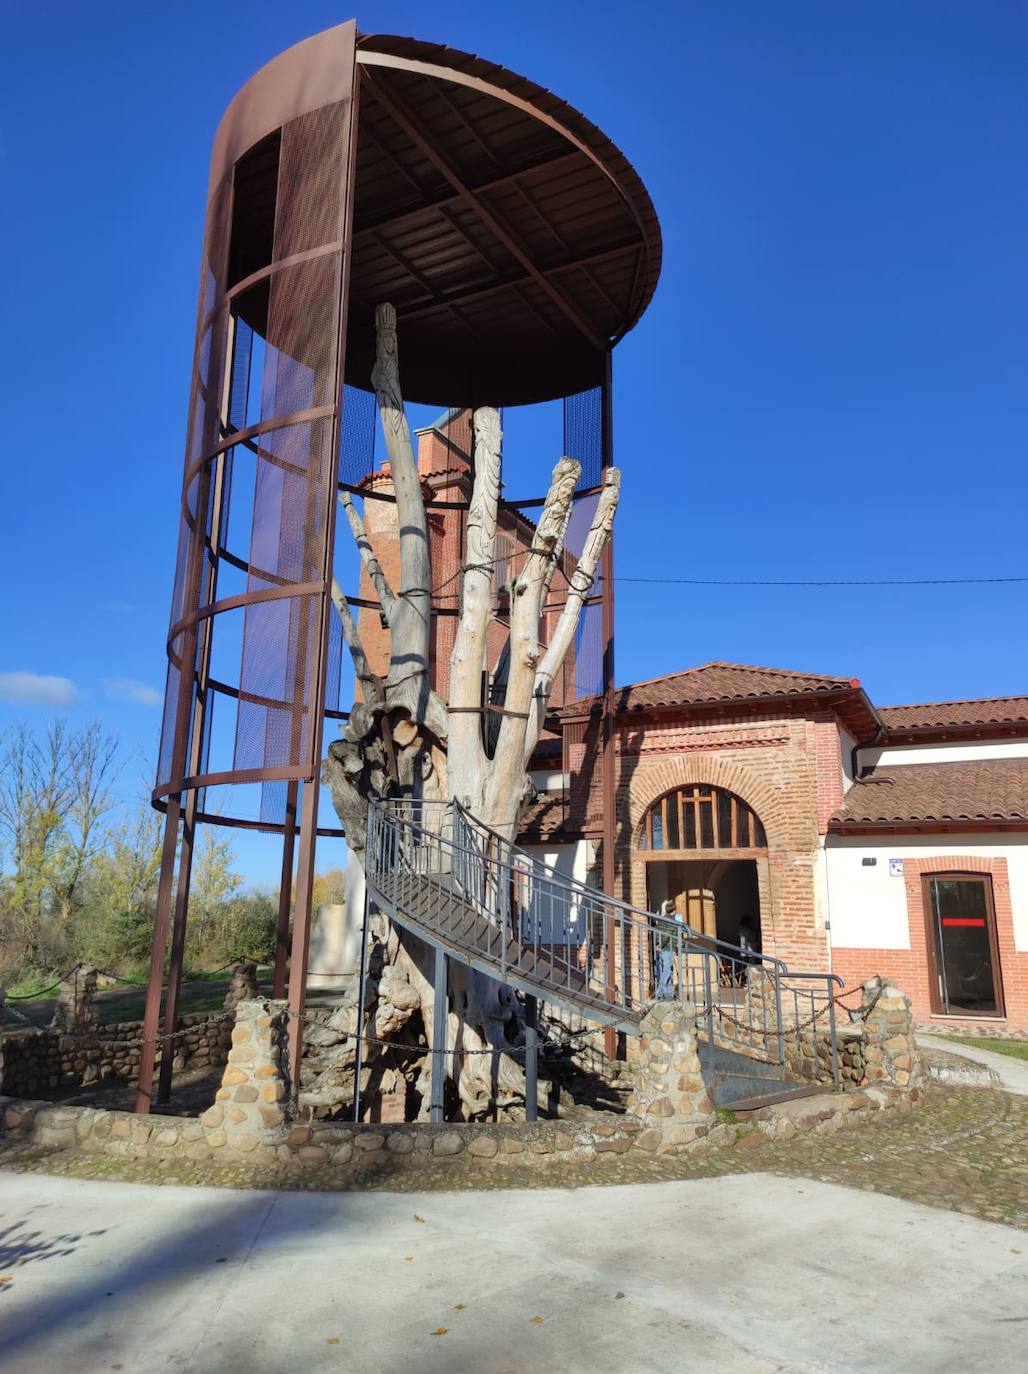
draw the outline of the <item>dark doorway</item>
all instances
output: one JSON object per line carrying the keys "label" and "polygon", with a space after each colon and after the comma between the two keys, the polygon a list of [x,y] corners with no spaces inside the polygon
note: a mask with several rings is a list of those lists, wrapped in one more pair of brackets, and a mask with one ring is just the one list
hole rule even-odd
{"label": "dark doorway", "polygon": [[745,935],[751,945],[760,950],[760,905],[756,860],[724,860],[713,857],[709,859],[693,859],[647,862],[648,908],[659,912],[664,901],[670,899],[686,924],[701,934],[714,937],[732,945],[740,944],[740,935]]}
{"label": "dark doorway", "polygon": [[986,874],[927,874],[923,877],[933,1012],[940,1015],[999,1016],[1004,1015],[991,880]]}

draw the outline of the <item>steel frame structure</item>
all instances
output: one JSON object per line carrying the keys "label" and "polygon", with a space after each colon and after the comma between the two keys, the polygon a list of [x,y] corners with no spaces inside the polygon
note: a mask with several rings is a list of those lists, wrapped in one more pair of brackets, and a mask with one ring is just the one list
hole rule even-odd
{"label": "steel frame structure", "polygon": [[[523,78],[467,54],[407,39],[359,35],[352,20],[282,52],[241,89],[219,125],[212,156],[183,483],[179,548],[168,642],[169,671],[154,805],[167,813],[135,1109],[151,1110],[157,1045],[163,1044],[158,1101],[169,1097],[196,830],[204,822],[258,829],[282,836],[274,993],[289,996],[293,1088],[299,1082],[316,837],[343,833],[317,824],[324,720],[344,717],[327,699],[333,646],[331,599],[337,489],[376,494],[339,467],[345,443],[344,399],[370,375],[373,305],[394,300],[402,342],[405,396],[423,403],[517,405],[595,393],[598,453],[575,500],[594,500],[613,457],[611,352],[648,304],[660,270],[660,227],[641,181],[617,149],[578,112]],[[608,544],[594,606],[602,618],[604,888],[614,891],[614,696],[613,547]],[[244,460],[255,469],[251,542],[246,559],[227,546],[234,474]],[[215,673],[217,629],[234,615],[243,619],[240,679],[232,684]],[[235,743],[230,768],[209,766],[215,702],[236,702]],[[259,820],[207,806],[207,790],[261,784]],[[229,571],[246,576],[245,591],[224,594]],[[259,413],[250,371],[261,373]],[[542,502],[529,499],[504,505],[521,510]]]}

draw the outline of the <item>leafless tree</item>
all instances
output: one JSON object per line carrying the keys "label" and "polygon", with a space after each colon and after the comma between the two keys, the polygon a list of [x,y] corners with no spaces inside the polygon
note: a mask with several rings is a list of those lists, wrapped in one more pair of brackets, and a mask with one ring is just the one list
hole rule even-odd
{"label": "leafless tree", "polygon": [[[345,596],[336,585],[334,597],[362,699],[355,703],[340,740],[331,745],[324,772],[353,852],[363,854],[369,799],[416,793],[436,799],[458,799],[471,813],[513,841],[532,791],[527,769],[538,740],[552,686],[570,646],[612,526],[619,495],[620,473],[609,469],[559,620],[547,644],[540,638],[543,611],[557,563],[568,569],[565,542],[581,465],[570,457],[558,458],[531,545],[510,578],[509,657],[503,714],[491,748],[487,749],[481,725],[492,664],[487,657],[487,631],[494,612],[494,574],[501,481],[502,438],[498,411],[480,407],[473,414],[473,484],[468,515],[466,557],[460,580],[460,611],[450,666],[449,702],[433,691],[430,674],[431,590],[430,542],[420,475],[401,395],[395,310],[386,303],[376,309],[376,361],[372,375],[395,495],[399,544],[400,586],[390,587],[359,511],[350,497],[340,498],[364,568],[374,586],[390,636],[390,664],[384,679],[374,675]],[[467,1115],[479,1113],[499,1097],[524,1094],[523,1070],[503,1050],[511,1045],[511,1021],[520,1015],[513,993],[480,974],[454,966],[449,987],[451,1046],[459,1042],[457,1089]],[[433,997],[423,946],[402,932],[392,932],[389,951],[417,992],[428,1025]]]}

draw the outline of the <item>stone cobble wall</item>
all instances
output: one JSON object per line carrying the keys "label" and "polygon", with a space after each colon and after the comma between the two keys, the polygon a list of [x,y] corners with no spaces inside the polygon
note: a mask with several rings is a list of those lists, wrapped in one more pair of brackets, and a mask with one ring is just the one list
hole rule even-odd
{"label": "stone cobble wall", "polygon": [[645,1128],[640,1142],[642,1147],[661,1153],[691,1145],[707,1135],[716,1119],[707,1086],[703,1079],[696,1038],[696,1009],[689,1003],[668,1002],[655,1004],[642,1019],[640,1036],[630,1042],[630,1060],[636,1081],[636,1087],[629,1102],[628,1113],[638,1119]]}
{"label": "stone cobble wall", "polygon": [[689,1153],[803,1132],[827,1133],[868,1120],[888,1108],[910,1110],[924,1095],[920,1069],[913,1054],[909,1001],[888,984],[868,991],[868,1070],[874,1085],[851,1093],[829,1093],[780,1103],[753,1113],[718,1113],[713,1109],[697,1056],[695,1010],[684,1003],[659,1004],[651,1008],[634,1043],[631,1066],[636,1085],[626,1114],[597,1112],[584,1119],[495,1124],[413,1123],[390,1125],[290,1121],[285,1112],[286,1082],[282,1059],[286,1004],[259,1000],[240,1002],[217,1102],[199,1118],[150,1116],[0,1096],[0,1132],[40,1146],[122,1158],[207,1163],[249,1162],[254,1167],[299,1171],[326,1166],[365,1178],[368,1167],[389,1171],[455,1161],[531,1168],[551,1163],[582,1164],[632,1154],[638,1157]]}
{"label": "stone cobble wall", "polygon": [[286,1007],[285,1001],[243,1000],[238,1002],[226,1067],[214,1103],[199,1119],[207,1131],[206,1143],[212,1150],[225,1146],[236,1153],[255,1156],[262,1162],[273,1162],[278,1135],[286,1125],[283,1104],[286,1094],[284,1066]]}
{"label": "stone cobble wall", "polygon": [[[860,1014],[857,1020],[842,1019],[849,1014],[841,1008],[837,1014],[837,1054],[841,1089],[848,1092],[879,1084],[902,1091],[921,1085],[923,1077],[910,1000],[894,983],[877,976],[862,984]],[[785,1021],[783,1045],[788,1076],[828,1086],[834,1083],[830,1031],[824,1017],[810,1024],[802,1023],[798,1029]],[[766,1024],[773,1033],[775,1018],[770,995],[766,995]],[[751,979],[750,1000],[763,996],[759,982]]]}
{"label": "stone cobble wall", "polygon": [[910,999],[894,984],[887,979],[876,977],[864,983],[862,989],[862,1017],[865,1028],[865,1082],[908,1092],[922,1087],[924,1075],[920,1055],[917,1047]]}
{"label": "stone cobble wall", "polygon": [[[96,1026],[93,1030],[70,1033],[54,1028],[17,1030],[0,1036],[0,1093],[14,1097],[33,1097],[70,1086],[84,1086],[110,1078],[133,1079],[138,1071],[143,1022],[133,1021]],[[175,1047],[176,1069],[224,1065],[229,1052],[233,1017],[222,1014],[194,1013],[182,1017]],[[160,1045],[156,1054],[159,1065],[162,1051]]]}

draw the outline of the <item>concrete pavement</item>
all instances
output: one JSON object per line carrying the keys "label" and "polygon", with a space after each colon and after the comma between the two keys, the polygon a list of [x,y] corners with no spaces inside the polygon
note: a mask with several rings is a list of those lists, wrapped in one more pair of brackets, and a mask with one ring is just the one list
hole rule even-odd
{"label": "concrete pavement", "polygon": [[755,1175],[605,1188],[445,1194],[253,1192],[90,1182],[43,1175],[0,1173],[0,1278],[0,1368],[7,1374],[141,1374],[178,1368],[193,1374],[256,1374],[415,1371],[419,1374],[648,1371],[762,1374],[766,1371],[1021,1372],[1028,1338],[1028,1240],[1023,1232],[881,1196],[800,1179]]}
{"label": "concrete pavement", "polygon": [[992,1069],[997,1074],[1004,1089],[1017,1096],[1028,1096],[1028,1062],[1011,1056],[962,1044],[947,1036],[935,1036],[919,1030],[916,1035],[918,1043],[968,1059]]}

